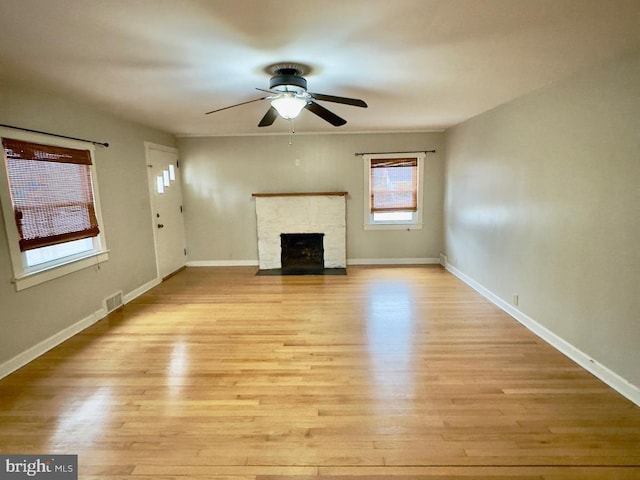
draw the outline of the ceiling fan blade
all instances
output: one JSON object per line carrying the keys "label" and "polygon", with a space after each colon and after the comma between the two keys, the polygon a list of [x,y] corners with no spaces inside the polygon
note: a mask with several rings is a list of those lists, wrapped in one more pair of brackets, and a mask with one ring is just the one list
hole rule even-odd
{"label": "ceiling fan blade", "polygon": [[351,98],[328,95],[316,93],[308,92],[315,100],[325,101],[344,104],[365,108],[369,107],[363,100]]}
{"label": "ceiling fan blade", "polygon": [[312,101],[311,101],[304,107],[318,116],[330,123],[334,126],[340,126],[348,123],[342,118],[318,104]]}
{"label": "ceiling fan blade", "polygon": [[271,106],[262,119],[258,125],[259,127],[263,127],[272,125],[278,116],[278,113],[276,109],[272,106]]}
{"label": "ceiling fan blade", "polygon": [[247,104],[263,100],[269,97],[262,97],[260,98],[259,98],[236,104],[218,109],[210,111],[205,113],[207,115],[209,114],[219,112],[228,109]]}
{"label": "ceiling fan blade", "polygon": [[276,94],[281,93],[273,90],[269,90],[256,87],[255,89],[258,91],[264,92],[267,93]]}

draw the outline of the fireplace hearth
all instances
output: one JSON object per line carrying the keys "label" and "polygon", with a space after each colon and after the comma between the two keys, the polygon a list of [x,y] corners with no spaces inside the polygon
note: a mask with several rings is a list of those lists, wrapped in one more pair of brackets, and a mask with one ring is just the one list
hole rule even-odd
{"label": "fireplace hearth", "polygon": [[281,268],[283,274],[319,274],[323,272],[324,268],[324,258],[323,233],[281,233]]}

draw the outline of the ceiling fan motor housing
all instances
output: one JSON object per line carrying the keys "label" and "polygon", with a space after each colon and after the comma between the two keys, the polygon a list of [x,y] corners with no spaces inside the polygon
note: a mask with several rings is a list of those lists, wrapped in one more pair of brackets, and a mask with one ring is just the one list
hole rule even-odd
{"label": "ceiling fan motor housing", "polygon": [[298,70],[294,69],[283,68],[278,70],[275,75],[270,78],[269,85],[270,89],[285,91],[293,91],[298,90],[295,88],[289,89],[286,87],[296,87],[305,91],[307,90],[307,80],[298,74]]}

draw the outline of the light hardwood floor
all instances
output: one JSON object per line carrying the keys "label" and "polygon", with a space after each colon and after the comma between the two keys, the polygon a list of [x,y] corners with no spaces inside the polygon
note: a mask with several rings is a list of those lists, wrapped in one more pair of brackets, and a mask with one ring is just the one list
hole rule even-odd
{"label": "light hardwood floor", "polygon": [[0,382],[0,451],[4,453],[40,453],[79,454],[80,479],[177,479],[286,480],[320,478],[337,480],[386,479],[640,479],[640,409],[563,356],[440,267],[349,267],[347,276],[254,276],[255,268],[189,268]]}

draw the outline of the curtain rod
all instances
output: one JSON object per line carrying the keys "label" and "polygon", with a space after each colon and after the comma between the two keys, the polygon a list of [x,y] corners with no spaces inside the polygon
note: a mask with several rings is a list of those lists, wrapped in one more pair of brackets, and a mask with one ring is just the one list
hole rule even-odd
{"label": "curtain rod", "polygon": [[101,142],[95,141],[74,137],[56,134],[48,132],[24,128],[10,125],[0,124],[0,127],[5,127],[32,133],[36,133],[43,134],[66,139],[75,140],[102,146],[105,147],[109,147],[109,143],[105,142]]}
{"label": "curtain rod", "polygon": [[370,155],[393,154],[399,154],[420,153],[436,153],[436,152],[435,148],[434,150],[418,150],[399,152],[364,152],[356,153],[353,155],[357,156]]}

